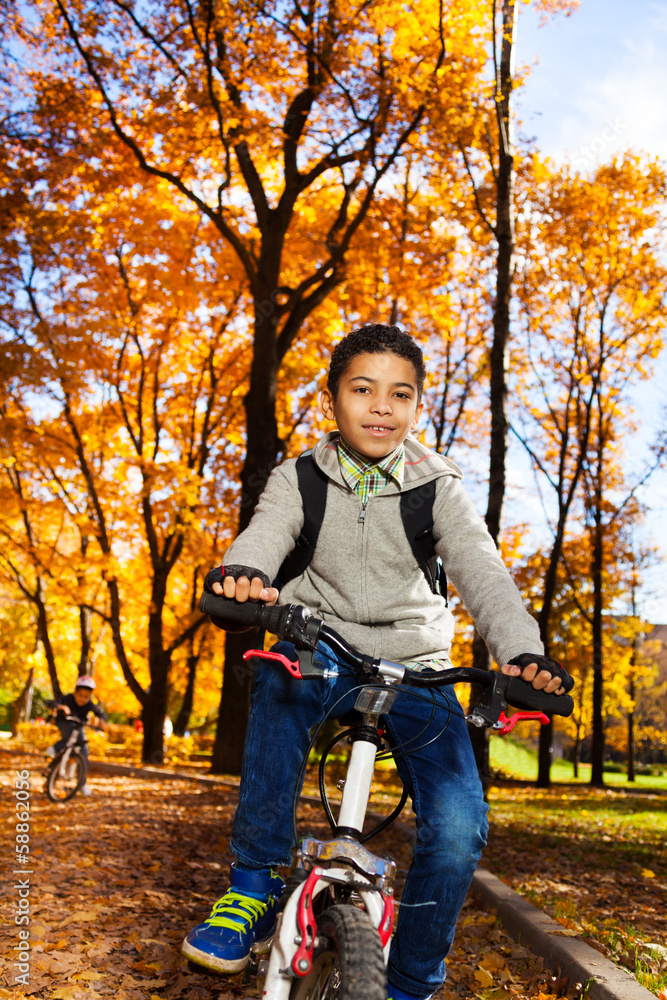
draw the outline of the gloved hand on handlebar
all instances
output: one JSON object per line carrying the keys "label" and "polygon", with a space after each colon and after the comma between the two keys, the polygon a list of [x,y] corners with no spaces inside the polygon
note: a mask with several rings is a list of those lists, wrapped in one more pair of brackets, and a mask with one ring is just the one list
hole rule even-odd
{"label": "gloved hand on handlebar", "polygon": [[525,653],[512,658],[509,663],[501,666],[501,672],[508,675],[518,677],[529,683],[537,690],[542,690],[547,693],[561,695],[570,690],[574,684],[574,680],[558,662],[547,656],[539,654]]}
{"label": "gloved hand on handlebar", "polygon": [[204,582],[204,589],[209,592],[224,596],[230,599],[234,599],[242,603],[248,600],[256,602],[261,601],[266,604],[275,605],[279,593],[277,589],[270,586],[270,581],[266,574],[256,568],[233,564],[217,567],[209,571]]}

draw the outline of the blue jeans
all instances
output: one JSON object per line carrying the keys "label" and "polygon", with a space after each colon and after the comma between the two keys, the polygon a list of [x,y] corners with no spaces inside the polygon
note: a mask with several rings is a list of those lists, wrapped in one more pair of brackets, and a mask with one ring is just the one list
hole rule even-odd
{"label": "blue jeans", "polygon": [[[396,747],[417,736],[412,746],[419,748],[444,728],[437,740],[405,757],[397,750],[397,770],[410,795],[416,816],[417,841],[400,904],[397,928],[391,947],[388,970],[390,983],[416,996],[430,996],[445,979],[445,958],[452,944],[457,917],[464,901],[488,834],[487,811],[463,714],[452,688],[442,688],[436,696],[438,706],[430,723],[434,702],[426,691],[418,698],[402,692],[384,720],[391,746]],[[252,867],[291,865],[293,838],[291,807],[303,758],[310,741],[310,730],[321,722],[341,696],[334,713],[335,718],[354,707],[356,678],[329,647],[321,647],[314,655],[315,662],[336,674],[326,679],[297,680],[279,665],[260,660],[253,689],[244,753],[239,803],[234,822],[231,849],[239,861]],[[273,649],[295,659],[294,646],[281,641]]]}

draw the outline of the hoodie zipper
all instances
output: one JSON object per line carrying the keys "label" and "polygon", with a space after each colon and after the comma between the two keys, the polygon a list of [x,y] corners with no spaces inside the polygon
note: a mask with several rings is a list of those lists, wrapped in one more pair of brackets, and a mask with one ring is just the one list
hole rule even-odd
{"label": "hoodie zipper", "polygon": [[359,583],[360,585],[358,610],[360,623],[366,623],[370,622],[368,603],[367,580],[367,541],[365,525],[365,520],[370,496],[366,502],[362,504],[357,523],[361,526],[360,542],[361,558],[360,562]]}

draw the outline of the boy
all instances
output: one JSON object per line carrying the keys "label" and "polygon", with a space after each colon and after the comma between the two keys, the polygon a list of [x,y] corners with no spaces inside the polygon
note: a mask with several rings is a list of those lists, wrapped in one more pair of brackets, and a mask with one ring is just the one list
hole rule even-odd
{"label": "boy", "polygon": [[[535,688],[562,693],[572,681],[559,665],[543,656],[537,626],[527,611],[487,531],[460,485],[461,473],[451,461],[429,451],[410,436],[421,414],[424,368],[421,349],[398,328],[375,325],[351,333],[335,347],[321,403],[325,417],[336,422],[338,430],[325,436],[313,449],[312,458],[328,478],[326,508],[312,560],[304,572],[283,586],[280,603],[303,603],[364,653],[406,663],[416,669],[448,667],[454,620],[442,596],[432,591],[414,555],[400,519],[400,493],[435,480],[433,536],[445,569],[503,671],[531,682]],[[463,716],[450,688],[429,727],[434,704],[401,695],[385,720],[389,740],[397,747],[429,729],[429,736],[444,730],[442,736],[407,756],[397,755],[396,764],[416,812],[417,840],[403,895],[388,965],[388,997],[392,1000],[427,1000],[441,984],[457,918],[487,837],[486,806]],[[246,739],[239,803],[230,847],[235,856],[230,891],[215,904],[211,916],[187,935],[182,951],[190,960],[218,972],[240,971],[247,963],[251,943],[271,936],[283,883],[273,869],[290,863],[292,844],[291,814],[280,805],[291,800],[311,729],[324,717],[329,707],[356,683],[347,671],[339,672],[335,653],[327,648],[315,654],[315,662],[328,666],[328,678],[304,683],[269,665],[258,666]],[[208,574],[206,588],[230,598],[276,603],[278,591],[269,585],[300,534],[304,516],[293,459],[274,469],[250,524],[226,552],[224,566]],[[354,702],[354,694],[336,710],[342,715]],[[279,651],[294,656],[293,646],[280,642]]]}
{"label": "boy", "polygon": [[[47,756],[52,757],[64,749],[74,726],[73,718],[86,722],[88,713],[92,712],[96,718],[98,728],[106,729],[106,715],[99,705],[91,703],[92,693],[96,686],[94,679],[86,675],[82,675],[77,678],[74,692],[64,696],[58,701],[49,703],[55,714],[55,723],[60,731],[62,738],[46,750]],[[88,746],[85,737],[80,749],[88,761]],[[81,789],[82,794],[88,796],[92,793],[87,781]]]}

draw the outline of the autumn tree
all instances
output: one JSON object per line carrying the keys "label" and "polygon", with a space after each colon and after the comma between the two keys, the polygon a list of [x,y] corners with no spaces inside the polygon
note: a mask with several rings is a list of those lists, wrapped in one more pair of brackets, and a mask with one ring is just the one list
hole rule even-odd
{"label": "autumn tree", "polygon": [[[160,201],[130,160],[79,165],[78,176],[61,178],[50,163],[43,167],[42,182],[14,227],[21,246],[14,282],[14,310],[5,316],[5,342],[24,357],[23,375],[6,380],[6,414],[15,431],[7,442],[10,475],[29,469],[33,492],[49,499],[64,527],[56,550],[69,567],[66,574],[50,574],[52,600],[65,598],[107,626],[126,682],[143,709],[145,759],[160,761],[172,657],[206,621],[193,607],[193,570],[204,570],[222,539],[229,540],[241,445],[241,393],[247,384],[250,356],[238,269],[224,242],[209,237],[206,255],[198,247],[202,218],[189,207]],[[195,563],[181,572],[183,552]],[[38,393],[42,406],[29,405]],[[81,656],[85,651],[85,634],[81,633]]]}
{"label": "autumn tree", "polygon": [[667,713],[665,709],[667,702],[667,628],[663,625],[646,628],[633,650],[634,654],[633,689],[630,693],[630,707],[634,721],[633,734],[637,758],[644,764],[665,762],[665,746],[667,742]]}
{"label": "autumn tree", "polygon": [[[632,496],[643,474],[631,485],[624,470],[624,443],[628,438],[630,411],[628,389],[636,379],[647,374],[662,345],[662,329],[665,321],[663,248],[664,240],[659,208],[664,188],[664,175],[657,166],[630,156],[601,168],[589,179],[534,161],[526,180],[529,191],[522,205],[525,253],[519,289],[521,315],[527,331],[525,379],[521,391],[525,406],[514,427],[530,454],[540,487],[549,491],[544,507],[550,516],[553,538],[539,611],[540,630],[548,650],[554,627],[552,612],[558,568],[568,521],[574,511],[585,520],[590,534],[590,568],[594,597],[591,615],[594,657],[594,783],[602,782],[603,742],[603,614],[610,601],[603,582],[605,567],[612,565],[612,525],[630,512]],[[542,740],[540,783],[548,783],[549,744]]]}
{"label": "autumn tree", "polygon": [[[278,369],[307,319],[342,280],[357,231],[407,143],[435,108],[440,119],[460,122],[471,115],[484,53],[475,36],[483,4],[427,3],[409,12],[385,2],[352,8],[314,2],[307,6],[207,0],[196,7],[183,0],[167,8],[150,2],[138,10],[113,0],[32,2],[15,14],[16,34],[31,51],[44,53],[44,63],[29,74],[34,127],[58,138],[86,157],[92,148],[127,149],[146,176],[165,181],[175,196],[188,199],[229,245],[241,265],[252,304],[253,355],[244,406],[246,414],[246,456],[243,468],[239,527],[244,528],[269,473],[283,449],[276,420],[276,393]],[[221,757],[237,766],[242,742],[243,694],[237,687],[223,698]],[[72,118],[63,130],[59,110],[65,102]],[[233,663],[238,652],[230,639],[226,662]],[[228,669],[225,683],[235,683]]]}
{"label": "autumn tree", "polygon": [[[514,193],[516,164],[516,154],[513,136],[514,122],[513,95],[519,83],[515,71],[515,47],[519,8],[517,0],[492,1],[488,29],[490,41],[492,77],[484,99],[479,102],[480,112],[475,118],[469,132],[462,130],[456,139],[463,166],[470,183],[469,198],[477,215],[478,238],[493,256],[492,291],[490,305],[490,334],[487,340],[489,393],[488,407],[489,473],[485,519],[494,543],[499,544],[506,487],[506,463],[508,442],[507,385],[508,353],[510,346],[512,296],[516,246]],[[470,734],[480,774],[488,779],[488,733],[470,726]],[[476,631],[473,641],[473,662],[477,669],[490,669],[490,657],[483,639]],[[578,6],[576,0],[547,0],[536,5],[547,14],[555,12],[569,13]],[[471,706],[482,693],[473,687]]]}

